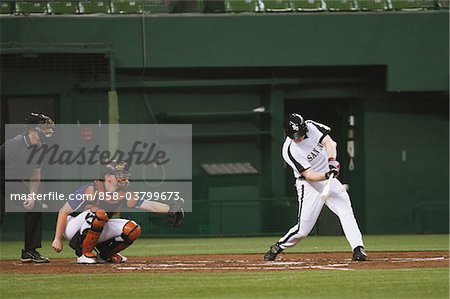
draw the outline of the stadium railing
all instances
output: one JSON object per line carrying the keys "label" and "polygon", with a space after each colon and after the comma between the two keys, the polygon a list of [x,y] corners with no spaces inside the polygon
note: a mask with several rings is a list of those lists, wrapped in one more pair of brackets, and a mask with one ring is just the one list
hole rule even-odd
{"label": "stadium railing", "polygon": [[0,0],[0,15],[28,15],[32,14],[57,15],[63,14],[76,15],[103,14],[147,14],[170,13],[282,13],[305,12],[367,12],[412,11],[449,9],[449,0],[149,0],[133,1],[117,0],[103,1],[81,0],[76,1],[72,0],[63,1],[59,0],[40,1],[36,0],[19,0],[15,1],[5,0]]}

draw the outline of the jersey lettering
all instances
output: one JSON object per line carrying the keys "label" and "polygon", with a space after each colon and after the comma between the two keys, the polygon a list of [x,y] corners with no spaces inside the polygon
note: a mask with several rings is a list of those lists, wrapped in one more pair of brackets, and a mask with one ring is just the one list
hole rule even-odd
{"label": "jersey lettering", "polygon": [[323,150],[324,146],[320,143],[317,144],[317,145],[307,156],[308,161],[310,162],[319,155],[322,150]]}

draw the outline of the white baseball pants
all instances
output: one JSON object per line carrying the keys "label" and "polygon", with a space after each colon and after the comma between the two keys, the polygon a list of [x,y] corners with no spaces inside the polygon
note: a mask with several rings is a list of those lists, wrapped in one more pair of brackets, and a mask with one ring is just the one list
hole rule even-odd
{"label": "white baseball pants", "polygon": [[[96,215],[89,210],[87,210],[74,217],[68,216],[66,228],[64,234],[65,238],[70,241],[73,237],[78,231],[81,233],[87,228],[90,228],[91,226],[85,219],[90,217],[89,213],[94,215]],[[130,220],[124,219],[110,219],[105,225],[101,234],[99,238],[98,243],[120,236],[123,231],[123,226]]]}
{"label": "white baseball pants", "polygon": [[338,216],[346,238],[350,245],[352,250],[358,246],[363,246],[362,236],[355,218],[348,193],[338,179],[332,179],[330,187],[330,192],[326,201],[321,199],[320,195],[327,181],[317,182],[311,182],[297,179],[296,184],[299,205],[298,214],[298,223],[289,230],[277,243],[283,250],[293,246],[309,235],[317,220],[324,204],[328,206],[332,212]]}

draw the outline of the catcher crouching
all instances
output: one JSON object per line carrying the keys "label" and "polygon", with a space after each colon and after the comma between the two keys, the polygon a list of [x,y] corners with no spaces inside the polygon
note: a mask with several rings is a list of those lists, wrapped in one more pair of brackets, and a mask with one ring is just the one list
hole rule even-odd
{"label": "catcher crouching", "polygon": [[[120,211],[121,207],[126,206],[145,210],[151,212],[168,214],[169,222],[175,227],[181,227],[184,220],[183,199],[178,200],[175,204],[168,205],[137,198],[133,200],[126,200],[125,195],[128,189],[131,172],[128,163],[121,161],[112,161],[103,167],[101,179],[80,186],[73,194],[83,194],[87,196],[76,196],[77,200],[72,200],[65,203],[58,213],[55,235],[52,247],[58,253],[63,250],[62,238],[69,240],[70,247],[74,249],[77,256],[77,264],[91,264],[111,262],[116,263],[128,262],[127,258],[120,253],[141,236],[141,226],[133,220],[117,218],[112,218],[114,214]],[[105,194],[114,194],[119,194],[118,198],[105,200]]]}

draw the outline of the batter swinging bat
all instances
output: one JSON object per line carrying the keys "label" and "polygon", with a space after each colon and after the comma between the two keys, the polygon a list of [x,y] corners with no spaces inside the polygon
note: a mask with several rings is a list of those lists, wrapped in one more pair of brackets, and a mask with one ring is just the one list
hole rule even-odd
{"label": "batter swinging bat", "polygon": [[327,197],[328,198],[330,190],[330,186],[331,182],[334,177],[334,176],[333,172],[329,177],[325,186],[321,194],[320,195],[321,200],[326,201]]}

